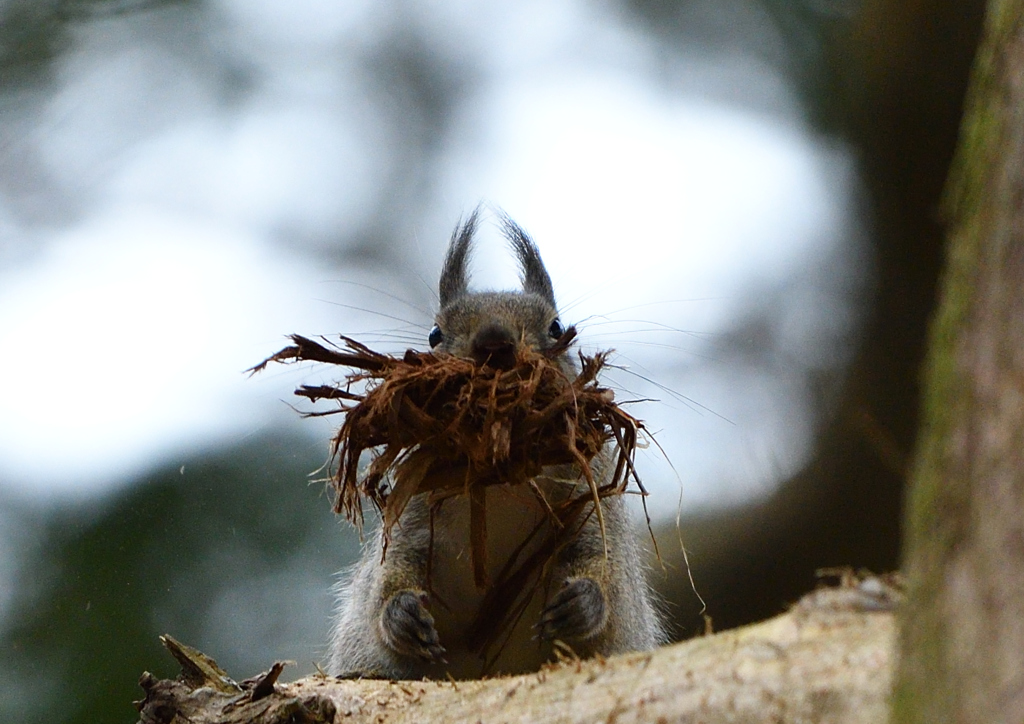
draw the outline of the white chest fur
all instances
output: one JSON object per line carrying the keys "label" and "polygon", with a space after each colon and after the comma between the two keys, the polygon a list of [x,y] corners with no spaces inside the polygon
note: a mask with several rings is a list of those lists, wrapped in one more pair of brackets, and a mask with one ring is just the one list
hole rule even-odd
{"label": "white chest fur", "polygon": [[[523,586],[507,587],[496,609],[515,612],[508,625],[498,627],[497,615],[481,610],[488,591],[479,589],[475,582],[470,539],[469,501],[463,496],[445,503],[435,515],[433,551],[430,568],[431,607],[441,640],[448,650],[449,669],[454,676],[479,675],[482,665],[488,673],[501,673],[535,669],[550,656],[550,647],[536,639],[534,625],[539,619],[549,585],[539,567]],[[491,585],[499,586],[507,574],[522,566],[548,541],[551,528],[544,508],[527,485],[491,486],[486,489],[486,564]],[[481,630],[494,632],[474,642],[473,635]],[[477,650],[484,639],[490,642],[483,652]]]}

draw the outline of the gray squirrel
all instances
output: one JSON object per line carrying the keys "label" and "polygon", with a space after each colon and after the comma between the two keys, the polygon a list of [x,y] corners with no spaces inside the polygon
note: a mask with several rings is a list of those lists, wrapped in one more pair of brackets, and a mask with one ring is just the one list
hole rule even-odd
{"label": "gray squirrel", "polygon": [[[468,502],[463,495],[447,500],[432,514],[424,493],[412,498],[394,529],[384,556],[380,534],[369,533],[361,557],[337,588],[337,611],[331,636],[328,669],[333,675],[409,679],[453,677],[457,679],[535,671],[552,658],[556,639],[581,657],[654,649],[666,640],[665,630],[645,577],[645,553],[622,496],[603,499],[604,538],[595,515],[588,516],[580,531],[559,548],[530,596],[516,590],[528,602],[486,656],[471,628],[478,628],[485,594],[476,587],[470,557]],[[504,369],[513,366],[517,347],[525,344],[539,351],[553,346],[564,331],[557,312],[551,280],[532,239],[507,216],[501,215],[502,230],[519,262],[523,290],[513,292],[469,291],[468,263],[479,216],[476,211],[452,235],[439,282],[440,310],[427,340],[434,351],[473,359],[478,364]],[[551,526],[535,498],[523,492],[523,485],[495,485],[487,487],[487,565],[493,579],[509,559],[524,558],[540,544],[526,539],[536,526]],[[547,469],[534,481],[547,495],[559,497],[588,487],[567,469]],[[598,484],[610,474],[604,453],[592,461]],[[568,376],[576,375],[572,357],[566,351],[557,360]]]}

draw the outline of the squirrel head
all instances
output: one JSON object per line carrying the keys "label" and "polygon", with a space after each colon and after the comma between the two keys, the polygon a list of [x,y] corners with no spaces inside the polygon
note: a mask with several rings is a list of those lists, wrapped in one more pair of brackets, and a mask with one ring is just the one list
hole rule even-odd
{"label": "squirrel head", "polygon": [[536,246],[524,230],[503,213],[500,218],[502,231],[519,262],[522,287],[521,291],[499,292],[469,292],[468,263],[479,215],[475,210],[468,219],[454,230],[445,259],[439,283],[440,309],[429,337],[432,350],[472,359],[478,364],[503,369],[514,367],[517,351],[524,346],[537,350],[549,348],[562,336],[564,329],[558,317],[552,285]]}

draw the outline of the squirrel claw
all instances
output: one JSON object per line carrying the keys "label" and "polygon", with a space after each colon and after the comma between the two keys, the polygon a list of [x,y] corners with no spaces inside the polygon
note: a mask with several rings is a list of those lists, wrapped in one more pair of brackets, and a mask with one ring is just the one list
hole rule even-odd
{"label": "squirrel claw", "polygon": [[587,639],[599,633],[604,627],[607,621],[607,610],[605,596],[599,583],[590,577],[570,577],[565,580],[562,587],[549,602],[542,612],[540,620],[535,626],[539,631],[540,639],[551,640],[556,638],[567,639]]}
{"label": "squirrel claw", "polygon": [[390,648],[400,654],[415,657],[431,663],[444,663],[445,648],[441,646],[432,616],[426,607],[430,599],[424,591],[405,589],[396,592],[389,599],[381,615],[380,626],[383,641]]}

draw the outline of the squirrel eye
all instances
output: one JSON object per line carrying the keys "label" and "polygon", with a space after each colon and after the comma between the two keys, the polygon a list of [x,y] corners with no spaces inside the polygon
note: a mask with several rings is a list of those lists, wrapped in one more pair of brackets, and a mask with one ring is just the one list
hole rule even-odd
{"label": "squirrel eye", "polygon": [[430,331],[428,337],[428,342],[431,348],[437,347],[443,340],[444,336],[439,326],[435,324]]}
{"label": "squirrel eye", "polygon": [[552,321],[547,334],[552,338],[558,340],[564,333],[564,329],[562,324],[558,318],[557,318]]}

